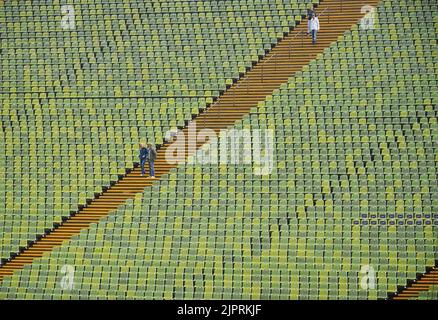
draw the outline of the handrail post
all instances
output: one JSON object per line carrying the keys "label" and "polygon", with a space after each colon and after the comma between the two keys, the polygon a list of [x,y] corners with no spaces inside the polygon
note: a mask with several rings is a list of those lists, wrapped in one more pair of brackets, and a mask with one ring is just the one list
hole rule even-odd
{"label": "handrail post", "polygon": [[263,80],[264,76],[264,64],[263,61],[261,66],[262,68],[261,72],[262,70],[261,75],[261,81],[263,84],[264,80],[263,82],[264,78]]}
{"label": "handrail post", "polygon": [[[231,83],[230,89],[233,90],[233,106],[235,103],[235,92],[234,81],[232,85]],[[222,108],[219,107],[218,110],[219,110],[218,114],[219,120],[219,124],[221,121]]]}

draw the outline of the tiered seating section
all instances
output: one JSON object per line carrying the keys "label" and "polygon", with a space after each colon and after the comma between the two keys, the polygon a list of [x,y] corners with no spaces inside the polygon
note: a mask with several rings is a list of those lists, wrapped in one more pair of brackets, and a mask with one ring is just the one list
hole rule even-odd
{"label": "tiered seating section", "polygon": [[[275,166],[270,176],[255,176],[252,165],[181,165],[142,195],[90,229],[84,231],[71,242],[5,280],[0,289],[0,298],[43,298],[274,299],[382,299],[434,263],[437,244],[436,228],[438,223],[436,174],[437,134],[437,57],[432,53],[437,40],[432,24],[436,13],[430,10],[433,1],[383,1],[378,10],[378,22],[374,30],[362,30],[356,27],[345,35],[244,119],[236,124],[235,129],[275,129]],[[74,290],[63,290],[60,286],[64,264],[75,267]],[[373,268],[376,280],[375,289],[360,287],[364,265]]]}
{"label": "tiered seating section", "polygon": [[137,146],[140,141],[163,143],[166,131],[182,126],[217,96],[268,49],[305,14],[311,0],[281,0],[273,2],[268,0],[150,1],[83,0],[74,2],[75,29],[63,29],[61,22],[63,1],[5,1],[0,7],[0,51],[0,133],[2,152],[0,156],[0,258],[6,258],[57,222],[69,214],[115,180],[137,161]]}

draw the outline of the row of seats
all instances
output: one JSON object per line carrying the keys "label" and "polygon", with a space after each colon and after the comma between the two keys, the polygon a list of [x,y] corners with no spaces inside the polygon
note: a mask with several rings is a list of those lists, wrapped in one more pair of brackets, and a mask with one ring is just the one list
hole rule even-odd
{"label": "row of seats", "polygon": [[438,286],[436,285],[432,285],[429,289],[429,290],[424,291],[420,291],[418,297],[412,299],[417,300],[438,300]]}

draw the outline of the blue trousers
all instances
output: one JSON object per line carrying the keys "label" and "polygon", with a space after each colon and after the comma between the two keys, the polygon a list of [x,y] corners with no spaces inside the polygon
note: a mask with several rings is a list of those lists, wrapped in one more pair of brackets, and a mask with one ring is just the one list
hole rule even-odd
{"label": "blue trousers", "polygon": [[140,159],[140,163],[142,175],[146,174],[145,173],[145,167],[146,159]]}
{"label": "blue trousers", "polygon": [[150,161],[149,159],[148,163],[149,161],[149,166],[150,176],[155,176],[154,163],[154,161]]}
{"label": "blue trousers", "polygon": [[312,38],[312,43],[315,44],[317,39],[317,30],[311,30]]}

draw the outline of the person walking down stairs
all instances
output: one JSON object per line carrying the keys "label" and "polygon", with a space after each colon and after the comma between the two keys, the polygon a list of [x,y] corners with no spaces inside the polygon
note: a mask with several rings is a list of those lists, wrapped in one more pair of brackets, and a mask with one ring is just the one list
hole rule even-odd
{"label": "person walking down stairs", "polygon": [[317,32],[319,31],[320,27],[318,16],[315,12],[310,20],[308,20],[308,33],[311,33],[312,37],[312,44],[316,44],[317,36]]}
{"label": "person walking down stairs", "polygon": [[148,157],[148,149],[143,145],[145,144],[139,144],[140,152],[139,156],[140,160],[141,171],[141,175],[142,177],[145,173],[145,164]]}
{"label": "person walking down stairs", "polygon": [[150,176],[150,178],[155,178],[155,174],[154,163],[156,159],[157,155],[155,148],[149,143],[146,145],[148,146],[147,151],[147,158],[149,166]]}

